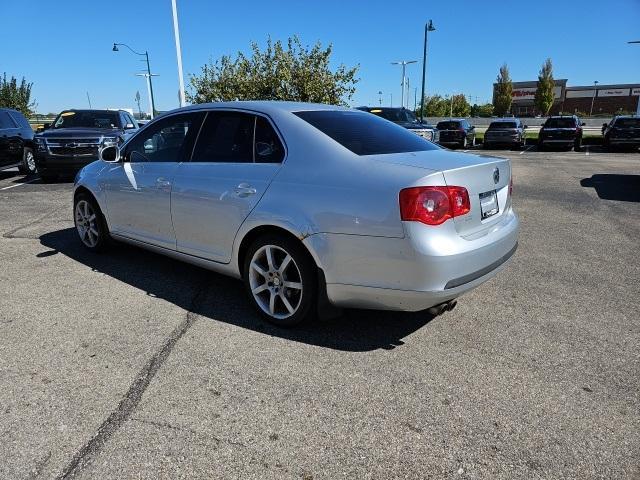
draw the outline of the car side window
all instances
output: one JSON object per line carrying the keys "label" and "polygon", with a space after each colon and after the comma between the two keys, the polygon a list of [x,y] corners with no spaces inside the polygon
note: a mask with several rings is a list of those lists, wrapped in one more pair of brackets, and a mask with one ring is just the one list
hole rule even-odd
{"label": "car side window", "polygon": [[17,126],[11,117],[8,113],[4,111],[0,111],[0,129],[6,129],[17,128]]}
{"label": "car side window", "polygon": [[136,123],[129,113],[125,113],[126,124],[130,124],[134,126],[135,129]]}
{"label": "car side window", "polygon": [[188,157],[193,141],[194,133],[200,125],[202,114],[197,112],[169,116],[161,120],[132,138],[126,148],[124,159],[130,162],[179,162]]}
{"label": "car side window", "polygon": [[253,163],[253,146],[255,115],[239,112],[209,111],[201,130],[190,161],[197,162]]}
{"label": "car side window", "polygon": [[256,163],[281,163],[284,158],[284,148],[278,136],[269,121],[264,117],[260,116],[256,116],[255,133],[255,145],[254,143],[255,154],[254,158]]}

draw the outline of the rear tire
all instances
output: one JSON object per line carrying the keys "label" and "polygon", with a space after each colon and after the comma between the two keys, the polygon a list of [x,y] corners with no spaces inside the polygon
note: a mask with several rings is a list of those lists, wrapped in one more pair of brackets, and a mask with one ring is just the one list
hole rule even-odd
{"label": "rear tire", "polygon": [[485,149],[489,149],[490,148],[490,144],[487,142],[483,142],[482,146],[484,150]]}
{"label": "rear tire", "polygon": [[34,155],[33,150],[29,147],[24,147],[23,152],[23,160],[22,164],[19,168],[19,172],[24,175],[32,175],[36,173],[37,169]]}
{"label": "rear tire", "polygon": [[278,234],[267,234],[257,239],[249,248],[243,261],[243,277],[245,288],[252,304],[263,318],[275,325],[282,327],[292,327],[312,318],[317,309],[317,277],[315,264],[304,247],[294,240]]}
{"label": "rear tire", "polygon": [[86,193],[79,193],[74,200],[74,221],[80,240],[84,247],[93,252],[101,252],[107,249],[110,244],[110,235],[103,215],[97,203],[93,197]]}

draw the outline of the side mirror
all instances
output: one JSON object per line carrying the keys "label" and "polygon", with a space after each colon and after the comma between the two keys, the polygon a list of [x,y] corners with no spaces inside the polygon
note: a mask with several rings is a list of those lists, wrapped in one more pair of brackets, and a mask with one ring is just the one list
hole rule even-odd
{"label": "side mirror", "polygon": [[124,128],[125,130],[128,129],[133,129],[135,128],[134,124],[130,123],[127,123]]}
{"label": "side mirror", "polygon": [[587,123],[583,122],[582,121],[581,126],[586,126],[586,124]]}
{"label": "side mirror", "polygon": [[523,125],[523,129],[528,129],[528,125]]}
{"label": "side mirror", "polygon": [[44,123],[42,127],[43,130],[46,130],[51,128],[51,123]]}
{"label": "side mirror", "polygon": [[108,146],[99,150],[99,156],[100,160],[110,163],[117,163],[120,161],[121,155],[119,147],[115,146]]}
{"label": "side mirror", "polygon": [[607,128],[608,126],[608,124],[607,123],[603,123],[602,126],[603,128]]}

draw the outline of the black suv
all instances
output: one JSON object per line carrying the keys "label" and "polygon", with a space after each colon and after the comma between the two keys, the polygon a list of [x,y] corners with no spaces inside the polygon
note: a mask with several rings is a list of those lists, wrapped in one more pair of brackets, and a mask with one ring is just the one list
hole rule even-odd
{"label": "black suv", "polygon": [[117,145],[128,139],[138,128],[136,121],[128,112],[121,110],[71,110],[62,111],[51,124],[45,124],[45,131],[36,135],[34,140],[36,145],[35,158],[38,171],[44,182],[52,181],[58,174],[73,174],[86,165],[98,159],[99,149],[108,146]]}
{"label": "black suv", "polygon": [[427,123],[422,123],[418,120],[413,112],[405,108],[387,107],[371,107],[363,106],[356,109],[368,112],[397,124],[407,129],[432,142],[438,142],[439,138],[439,133],[435,127]]}
{"label": "black suv", "polygon": [[603,123],[602,133],[604,138],[603,143],[605,149],[612,149],[624,147],[636,149],[640,146],[640,117],[634,116],[615,116],[609,124]]}
{"label": "black suv", "polygon": [[464,148],[475,145],[475,141],[476,135],[474,126],[464,119],[450,119],[448,120],[440,121],[437,125],[440,134],[439,145]]}
{"label": "black suv", "polygon": [[483,143],[483,148],[487,149],[492,146],[501,145],[505,145],[514,148],[521,148],[525,145],[526,139],[525,129],[528,127],[517,118],[503,118],[492,121],[485,133]]}
{"label": "black suv", "polygon": [[21,174],[33,174],[36,170],[36,165],[34,159],[34,132],[27,120],[20,112],[12,109],[0,108],[0,170],[17,166]]}
{"label": "black suv", "polygon": [[577,152],[581,151],[583,130],[582,128],[585,124],[581,122],[577,116],[573,115],[571,116],[553,116],[548,118],[540,129],[538,139],[538,144],[539,150],[543,150],[548,146],[558,146],[568,148],[573,147]]}

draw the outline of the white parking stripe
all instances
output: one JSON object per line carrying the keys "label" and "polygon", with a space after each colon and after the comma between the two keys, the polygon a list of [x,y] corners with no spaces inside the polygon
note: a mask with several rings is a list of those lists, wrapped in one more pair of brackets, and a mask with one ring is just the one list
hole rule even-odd
{"label": "white parking stripe", "polygon": [[27,184],[32,183],[38,180],[40,180],[40,178],[39,177],[25,182],[12,185],[6,187],[0,188],[0,191],[6,190],[17,187]]}
{"label": "white parking stripe", "polygon": [[464,150],[461,152],[466,153],[470,150]]}
{"label": "white parking stripe", "polygon": [[585,155],[588,156],[590,155],[589,150],[589,146],[585,146]]}
{"label": "white parking stripe", "polygon": [[519,153],[519,155],[521,155],[530,150],[533,148],[533,145],[524,150]]}

